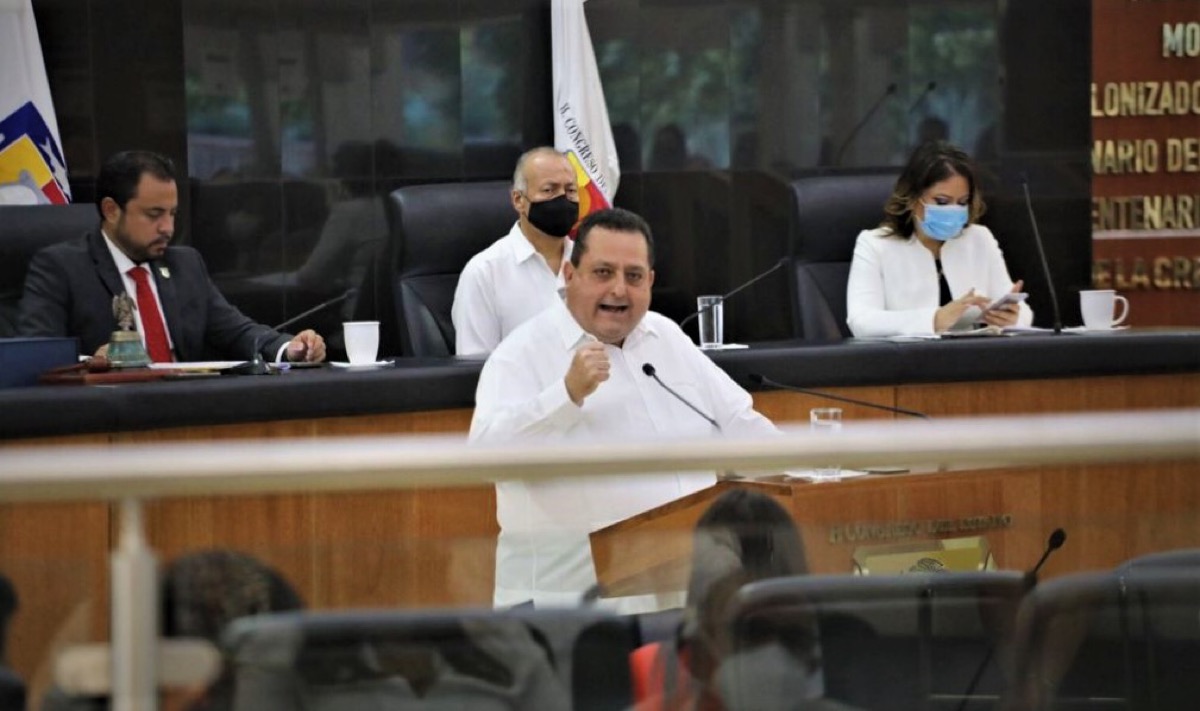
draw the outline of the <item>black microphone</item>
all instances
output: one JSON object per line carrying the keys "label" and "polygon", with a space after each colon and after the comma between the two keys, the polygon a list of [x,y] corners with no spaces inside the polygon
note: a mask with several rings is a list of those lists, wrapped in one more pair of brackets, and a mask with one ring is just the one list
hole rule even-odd
{"label": "black microphone", "polygon": [[883,93],[875,102],[864,116],[852,130],[838,151],[835,157],[834,165],[841,165],[841,159],[847,148],[851,145],[858,134],[888,98],[894,95],[897,89],[897,84],[893,82],[888,85]]}
{"label": "black microphone", "polygon": [[914,101],[910,105],[907,111],[910,115],[924,100],[927,96],[935,90],[937,85],[936,81],[929,81],[925,88],[920,93]]}
{"label": "black microphone", "polygon": [[1047,545],[1041,557],[1036,564],[1026,575],[1027,578],[1030,582],[1035,584],[1037,580],[1037,575],[1043,565],[1052,553],[1062,547],[1067,537],[1064,528],[1056,528],[1051,534],[1047,541]]}
{"label": "black microphone", "polygon": [[722,429],[715,419],[706,414],[696,406],[666,384],[657,376],[655,367],[649,363],[644,363],[641,370],[648,376],[653,379],[663,388],[673,396],[715,427],[720,432]]}
{"label": "black microphone", "polygon": [[747,378],[756,385],[765,385],[771,387],[800,393],[827,399],[915,417],[927,420],[931,419],[928,415],[915,411],[871,402],[781,383],[756,373],[750,373]]}
{"label": "black microphone", "polygon": [[1049,292],[1053,312],[1054,332],[1057,335],[1062,333],[1062,323],[1060,309],[1054,284],[1035,215],[1033,209],[1027,175],[1023,171],[1021,178],[1024,197],[1030,220],[1041,264]]}
{"label": "black microphone", "polygon": [[343,302],[352,297],[358,293],[358,288],[352,287],[341,294],[318,304],[315,306],[272,327],[273,330],[280,331],[304,319],[329,307]]}
{"label": "black microphone", "polygon": [[[768,269],[750,279],[722,296],[721,303],[771,274],[782,267],[787,263],[788,259],[786,257],[781,259]],[[716,306],[716,304],[709,304],[703,308],[699,309],[683,318],[678,324],[681,328],[705,312]]]}
{"label": "black microphone", "polygon": [[[1037,583],[1037,574],[1050,555],[1064,544],[1067,537],[1064,528],[1056,528],[1048,538],[1046,547],[1042,555],[1035,565],[1025,575],[1026,582],[1031,587]],[[993,642],[989,647],[968,686],[956,711],[964,711],[970,700],[995,652],[995,645]]]}
{"label": "black microphone", "polygon": [[[254,341],[252,358],[245,363],[223,370],[223,373],[238,375],[267,375],[275,373],[264,360],[261,353],[261,344],[264,336],[260,335],[256,337]],[[356,287],[351,287],[341,294],[325,301],[272,327],[277,332],[331,306],[341,303],[355,295],[358,291]]]}

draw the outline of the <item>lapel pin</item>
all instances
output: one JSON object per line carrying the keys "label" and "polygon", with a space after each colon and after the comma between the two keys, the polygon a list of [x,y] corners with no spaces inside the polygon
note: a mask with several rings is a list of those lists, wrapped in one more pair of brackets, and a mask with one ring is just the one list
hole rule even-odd
{"label": "lapel pin", "polygon": [[168,268],[164,266],[160,266],[159,271],[160,275],[165,279],[170,279],[170,272]]}

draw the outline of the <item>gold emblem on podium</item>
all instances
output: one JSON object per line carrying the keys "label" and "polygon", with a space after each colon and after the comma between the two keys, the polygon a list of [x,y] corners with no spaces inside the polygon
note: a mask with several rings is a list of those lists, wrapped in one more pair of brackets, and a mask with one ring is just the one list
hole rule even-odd
{"label": "gold emblem on podium", "polygon": [[984,536],[970,536],[887,545],[865,546],[855,549],[853,557],[853,572],[857,575],[878,575],[956,571],[972,571],[995,570],[997,566]]}

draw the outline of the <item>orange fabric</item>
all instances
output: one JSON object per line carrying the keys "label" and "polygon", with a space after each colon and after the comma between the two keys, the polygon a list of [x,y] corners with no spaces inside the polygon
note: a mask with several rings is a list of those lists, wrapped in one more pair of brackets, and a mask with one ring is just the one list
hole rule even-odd
{"label": "orange fabric", "polygon": [[[688,667],[686,648],[675,655],[661,643],[652,643],[641,647],[631,653],[630,660],[635,711],[724,711],[724,707],[717,696],[695,682]],[[666,670],[669,663],[677,664],[669,690]]]}

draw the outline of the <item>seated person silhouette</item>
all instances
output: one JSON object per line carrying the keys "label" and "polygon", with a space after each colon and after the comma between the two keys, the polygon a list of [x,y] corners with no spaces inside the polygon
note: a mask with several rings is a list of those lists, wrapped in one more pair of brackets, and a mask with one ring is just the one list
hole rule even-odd
{"label": "seated person silhouette", "polygon": [[[161,635],[166,638],[199,638],[217,644],[225,627],[235,619],[251,615],[300,609],[304,606],[301,598],[288,581],[277,571],[251,556],[231,550],[213,549],[184,554],[172,562],[162,572],[160,587]],[[227,664],[216,680],[206,687],[187,689],[165,689],[160,697],[160,708],[164,711],[226,711],[233,708],[236,686],[232,668]],[[100,711],[109,707],[107,698],[71,697],[57,689],[51,689],[43,700],[42,711]]]}
{"label": "seated person silhouette", "polygon": [[353,612],[344,619],[286,615],[264,620],[248,620],[232,629],[229,641],[238,683],[234,709],[240,711],[418,709],[488,710],[493,709],[569,709],[569,694],[556,675],[546,649],[536,641],[523,621],[515,618],[432,615],[397,613],[397,618],[354,619]]}
{"label": "seated person silhouette", "polygon": [[816,625],[811,620],[792,618],[785,623],[737,636],[732,635],[728,614],[731,601],[743,585],[768,578],[807,574],[802,538],[786,510],[771,497],[755,491],[735,488],[719,497],[697,523],[694,535],[693,568],[689,582],[687,602],[678,636],[673,642],[649,644],[635,651],[631,657],[636,708],[642,711],[776,709],[844,709],[848,707],[825,698]]}

